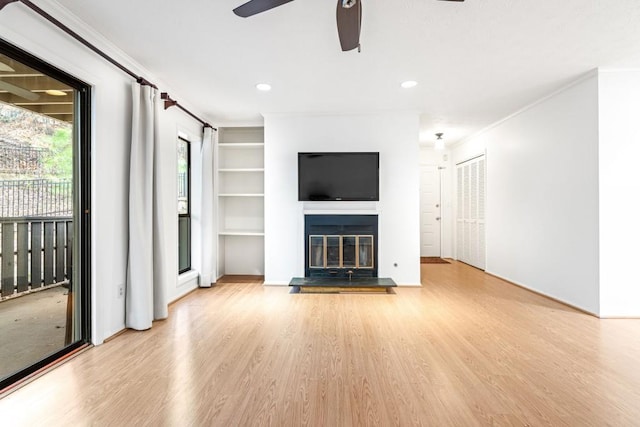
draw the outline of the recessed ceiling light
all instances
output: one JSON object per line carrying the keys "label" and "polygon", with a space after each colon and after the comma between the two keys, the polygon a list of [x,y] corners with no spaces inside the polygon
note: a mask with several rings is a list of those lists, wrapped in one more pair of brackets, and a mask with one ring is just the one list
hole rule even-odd
{"label": "recessed ceiling light", "polygon": [[256,83],[256,88],[261,91],[270,91],[271,89],[271,85],[266,83],[258,83],[257,85]]}
{"label": "recessed ceiling light", "polygon": [[412,88],[416,86],[418,82],[410,80],[409,81],[405,81],[401,83],[401,87],[406,89],[408,88]]}
{"label": "recessed ceiling light", "polygon": [[14,72],[15,70],[13,68],[6,64],[2,62],[0,62],[0,71],[7,72]]}
{"label": "recessed ceiling light", "polygon": [[59,90],[55,90],[51,89],[45,91],[46,94],[54,96],[66,96],[67,94],[66,92]]}

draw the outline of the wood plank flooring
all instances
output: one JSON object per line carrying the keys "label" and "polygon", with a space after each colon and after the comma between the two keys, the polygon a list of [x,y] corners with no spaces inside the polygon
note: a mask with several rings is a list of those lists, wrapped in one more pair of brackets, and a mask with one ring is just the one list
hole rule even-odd
{"label": "wood plank flooring", "polygon": [[101,346],[91,349],[51,372],[0,400],[0,424],[10,426],[134,425],[139,426],[230,426],[234,425],[321,426],[380,425],[473,426],[477,425],[636,426],[640,423],[640,320],[600,320],[509,284],[456,261],[451,264],[422,264],[423,288],[395,288],[396,294],[289,294],[289,287],[265,287],[258,283],[227,283],[194,292],[171,307],[169,320],[155,323],[149,332],[130,331]]}

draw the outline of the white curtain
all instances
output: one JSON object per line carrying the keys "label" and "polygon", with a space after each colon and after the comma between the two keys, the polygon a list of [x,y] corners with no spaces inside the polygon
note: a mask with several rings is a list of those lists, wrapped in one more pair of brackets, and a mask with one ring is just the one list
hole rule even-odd
{"label": "white curtain", "polygon": [[201,191],[201,260],[201,272],[200,287],[210,287],[212,283],[216,280],[215,273],[214,227],[213,176],[213,129],[205,126],[200,155],[202,180]]}
{"label": "white curtain", "polygon": [[149,86],[132,83],[132,127],[129,194],[129,237],[125,324],[129,328],[143,330],[151,328],[153,320],[166,318],[168,314],[167,287],[166,275],[162,271],[166,249],[162,245],[161,232],[164,220],[161,207],[161,189],[156,187],[158,172],[158,158],[159,152],[156,148],[159,136],[159,123],[160,101],[159,91]]}

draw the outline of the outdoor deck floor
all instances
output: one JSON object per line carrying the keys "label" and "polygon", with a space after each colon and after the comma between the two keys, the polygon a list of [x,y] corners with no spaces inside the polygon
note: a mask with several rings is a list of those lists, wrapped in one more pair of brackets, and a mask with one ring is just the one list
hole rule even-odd
{"label": "outdoor deck floor", "polygon": [[10,299],[0,302],[0,378],[5,377],[61,349],[64,345],[66,317],[67,289],[61,286]]}

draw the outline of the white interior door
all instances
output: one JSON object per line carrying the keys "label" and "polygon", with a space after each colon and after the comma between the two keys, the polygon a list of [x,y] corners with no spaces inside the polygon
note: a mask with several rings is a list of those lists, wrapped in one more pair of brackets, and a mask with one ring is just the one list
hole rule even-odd
{"label": "white interior door", "polygon": [[441,205],[440,182],[440,171],[436,165],[422,165],[421,170],[420,195],[420,220],[421,246],[420,255],[423,257],[441,257]]}
{"label": "white interior door", "polygon": [[457,233],[456,245],[457,259],[481,269],[485,269],[485,190],[486,186],[485,177],[485,160],[484,155],[457,165],[456,183],[457,194],[456,235]]}

